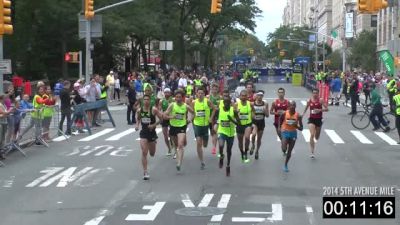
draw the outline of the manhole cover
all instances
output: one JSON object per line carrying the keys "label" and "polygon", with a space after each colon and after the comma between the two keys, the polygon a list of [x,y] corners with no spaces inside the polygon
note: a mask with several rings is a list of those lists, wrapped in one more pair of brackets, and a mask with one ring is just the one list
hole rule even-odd
{"label": "manhole cover", "polygon": [[175,214],[183,216],[200,217],[210,216],[224,214],[226,210],[222,208],[210,207],[193,207],[191,208],[184,208],[175,210]]}

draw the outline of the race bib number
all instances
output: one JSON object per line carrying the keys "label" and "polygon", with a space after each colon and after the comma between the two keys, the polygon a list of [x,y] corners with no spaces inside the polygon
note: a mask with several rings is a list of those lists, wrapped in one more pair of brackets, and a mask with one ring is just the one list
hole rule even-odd
{"label": "race bib number", "polygon": [[175,117],[175,119],[179,120],[183,120],[184,118],[184,114],[176,114]]}
{"label": "race bib number", "polygon": [[287,124],[292,126],[296,124],[298,122],[296,120],[292,120],[288,119],[287,122]]}
{"label": "race bib number", "polygon": [[196,114],[197,117],[205,117],[205,111],[203,110],[199,111],[197,111]]}
{"label": "race bib number", "polygon": [[255,115],[255,120],[263,120],[264,119],[264,115]]}
{"label": "race bib number", "polygon": [[230,127],[230,121],[222,121],[221,124],[222,127]]}
{"label": "race bib number", "polygon": [[311,114],[316,114],[320,113],[319,110],[311,110]]}
{"label": "race bib number", "polygon": [[247,120],[249,118],[247,114],[245,115],[239,115],[239,119],[242,120]]}
{"label": "race bib number", "polygon": [[280,115],[282,115],[284,112],[284,110],[279,110],[276,112]]}
{"label": "race bib number", "polygon": [[151,119],[149,118],[142,118],[141,120],[143,124],[150,124],[151,123]]}

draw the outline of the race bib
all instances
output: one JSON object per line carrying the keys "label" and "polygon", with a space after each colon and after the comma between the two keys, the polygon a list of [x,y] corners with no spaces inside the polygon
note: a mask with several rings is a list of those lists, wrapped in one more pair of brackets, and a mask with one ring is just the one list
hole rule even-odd
{"label": "race bib", "polygon": [[318,114],[319,112],[319,110],[311,110],[311,114]]}
{"label": "race bib", "polygon": [[280,115],[282,115],[284,112],[284,110],[279,110],[276,112]]}
{"label": "race bib", "polygon": [[240,115],[239,114],[239,119],[242,120],[247,120],[249,118],[247,114],[243,115],[244,114]]}
{"label": "race bib", "polygon": [[142,118],[141,120],[143,124],[150,124],[151,123],[151,119],[149,118]]}
{"label": "race bib", "polygon": [[183,120],[184,118],[184,114],[176,114],[175,117],[175,119],[179,120]]}
{"label": "race bib", "polygon": [[264,115],[255,115],[255,120],[263,120],[264,119]]}
{"label": "race bib", "polygon": [[197,111],[196,114],[197,117],[205,117],[205,111],[203,110],[199,111]]}
{"label": "race bib", "polygon": [[222,127],[230,127],[230,121],[222,121],[221,124]]}
{"label": "race bib", "polygon": [[298,122],[296,120],[292,120],[288,119],[287,121],[286,119],[287,124],[292,126],[296,124]]}

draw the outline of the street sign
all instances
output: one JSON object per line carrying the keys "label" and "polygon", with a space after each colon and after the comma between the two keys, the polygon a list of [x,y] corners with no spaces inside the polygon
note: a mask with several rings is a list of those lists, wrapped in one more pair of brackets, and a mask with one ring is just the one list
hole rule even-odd
{"label": "street sign", "polygon": [[[91,38],[98,38],[102,37],[102,16],[100,15],[95,15],[95,17],[90,21],[91,31]],[[84,16],[83,15],[79,15],[79,38],[81,39],[85,39],[86,37],[86,20]]]}
{"label": "street sign", "polygon": [[5,60],[0,60],[0,73],[5,74],[12,74],[11,60],[9,59],[3,59]]}
{"label": "street sign", "polygon": [[159,43],[159,47],[160,51],[172,51],[173,49],[173,42],[171,41],[160,41]]}

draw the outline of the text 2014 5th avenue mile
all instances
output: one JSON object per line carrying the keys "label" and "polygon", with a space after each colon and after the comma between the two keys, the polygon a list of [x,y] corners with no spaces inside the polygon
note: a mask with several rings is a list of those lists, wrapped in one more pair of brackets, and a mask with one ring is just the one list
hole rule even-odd
{"label": "text 2014 5th avenue mile", "polygon": [[394,196],[395,194],[395,187],[389,186],[380,186],[382,187],[374,186],[339,186],[335,187],[331,186],[325,186],[327,187],[323,187],[323,196],[361,196],[365,197],[374,196]]}

